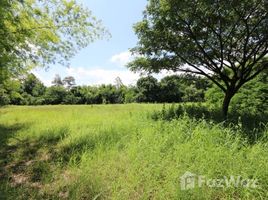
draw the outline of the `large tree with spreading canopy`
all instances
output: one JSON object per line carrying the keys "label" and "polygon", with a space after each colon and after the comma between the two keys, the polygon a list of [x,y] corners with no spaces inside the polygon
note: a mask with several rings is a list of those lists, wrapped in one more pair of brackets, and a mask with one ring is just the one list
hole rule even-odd
{"label": "large tree with spreading canopy", "polygon": [[225,95],[222,108],[224,116],[227,117],[229,104],[232,98],[245,83],[253,79],[261,73],[268,67],[268,61],[266,57],[268,52],[268,2],[265,0],[199,0],[148,0],[148,4],[145,11],[143,20],[138,23],[134,26],[135,31],[139,39],[137,46],[131,50],[134,54],[139,55],[133,62],[129,63],[128,67],[135,71],[159,72],[164,69],[168,70],[199,74],[208,78],[222,90]]}

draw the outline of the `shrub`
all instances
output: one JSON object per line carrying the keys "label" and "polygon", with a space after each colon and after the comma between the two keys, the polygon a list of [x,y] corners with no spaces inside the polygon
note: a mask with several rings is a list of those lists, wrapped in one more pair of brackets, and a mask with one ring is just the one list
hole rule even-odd
{"label": "shrub", "polygon": [[5,89],[0,88],[0,106],[7,105],[10,103],[10,99]]}
{"label": "shrub", "polygon": [[[267,114],[268,112],[268,76],[264,73],[260,75],[260,76],[243,86],[240,90],[233,98],[230,104],[230,108],[231,112],[239,112],[240,114],[244,113],[248,113],[252,115],[258,115]],[[218,87],[214,86],[208,90],[207,91],[205,96],[206,98],[206,102],[210,105],[216,106],[217,107],[221,105],[222,103],[223,97],[223,93]]]}

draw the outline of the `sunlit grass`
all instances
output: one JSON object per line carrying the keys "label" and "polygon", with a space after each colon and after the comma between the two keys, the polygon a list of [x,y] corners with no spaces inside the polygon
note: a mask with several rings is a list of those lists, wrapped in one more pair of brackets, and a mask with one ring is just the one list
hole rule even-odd
{"label": "sunlit grass", "polygon": [[[61,106],[24,107],[8,107],[0,110],[0,135],[2,144],[0,161],[1,175],[0,197],[4,199],[104,199],[257,199],[265,199],[268,195],[268,143],[264,137],[253,145],[248,143],[239,129],[232,129],[220,124],[209,123],[204,120],[196,121],[185,116],[176,120],[166,121],[159,120],[155,121],[150,118],[152,111],[162,109],[162,105],[152,104],[130,104],[128,105]],[[210,188],[206,186],[192,190],[183,191],[180,187],[180,178],[186,171],[213,178],[219,178],[232,175],[258,179],[260,187],[256,188]]]}

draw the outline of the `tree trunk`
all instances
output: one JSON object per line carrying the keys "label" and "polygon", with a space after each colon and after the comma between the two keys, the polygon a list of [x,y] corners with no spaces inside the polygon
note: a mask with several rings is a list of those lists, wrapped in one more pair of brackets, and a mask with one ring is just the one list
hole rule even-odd
{"label": "tree trunk", "polygon": [[224,119],[227,120],[228,116],[228,112],[230,103],[233,96],[234,96],[233,92],[229,91],[228,90],[225,94],[224,100],[223,101],[222,110]]}

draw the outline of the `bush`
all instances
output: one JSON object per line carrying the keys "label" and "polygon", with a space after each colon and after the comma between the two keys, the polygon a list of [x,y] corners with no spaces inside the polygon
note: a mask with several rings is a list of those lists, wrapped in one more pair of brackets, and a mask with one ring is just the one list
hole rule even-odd
{"label": "bush", "polygon": [[[264,73],[260,75],[260,76],[244,85],[236,95],[232,99],[230,104],[230,108],[231,112],[239,112],[240,114],[244,113],[248,113],[252,115],[256,115],[267,114],[268,112],[268,76]],[[207,91],[205,96],[206,98],[206,102],[210,105],[217,106],[215,107],[220,107],[222,103],[224,95],[222,91],[221,91],[218,87],[214,86],[208,90]]]}
{"label": "bush", "polygon": [[65,98],[67,94],[67,92],[63,86],[53,86],[48,88],[45,94],[45,100],[47,104],[61,104]]}
{"label": "bush", "polygon": [[78,104],[81,100],[81,98],[79,97],[74,96],[72,93],[68,93],[63,100],[63,103],[66,104],[70,104],[70,105],[74,104]]}
{"label": "bush", "polygon": [[165,104],[161,111],[157,111],[153,112],[152,117],[155,120],[160,120],[158,119],[164,120],[168,120],[177,119],[182,117],[186,115],[197,119],[203,118],[207,119],[220,121],[222,118],[221,110],[214,107],[209,107],[204,104],[200,103],[195,104],[193,103],[189,103],[187,104],[180,104],[176,106],[174,103],[171,107],[166,108]]}
{"label": "bush", "polygon": [[10,103],[10,99],[8,95],[6,90],[1,88],[0,89],[0,106],[7,105]]}
{"label": "bush", "polygon": [[174,119],[181,119],[185,117],[188,117],[192,119],[197,120],[203,119],[209,122],[216,123],[222,123],[233,128],[241,130],[246,133],[245,137],[247,137],[250,142],[254,142],[258,139],[264,134],[263,130],[268,126],[268,113],[255,113],[242,112],[241,110],[237,111],[233,110],[229,113],[229,117],[227,122],[223,116],[221,109],[218,107],[208,106],[203,103],[193,103],[191,104],[185,104],[173,105],[169,107],[163,106],[162,110],[158,111],[155,111],[150,115],[153,120],[164,120],[171,121]]}

